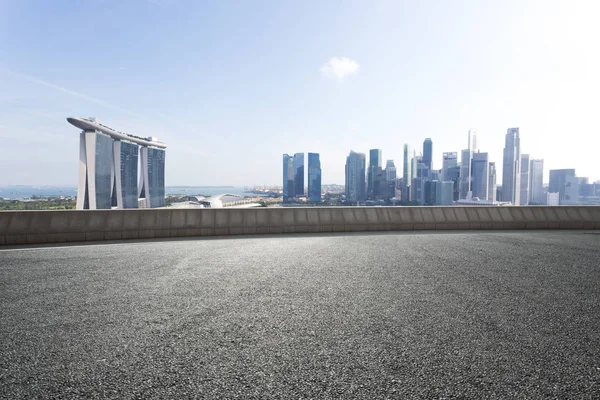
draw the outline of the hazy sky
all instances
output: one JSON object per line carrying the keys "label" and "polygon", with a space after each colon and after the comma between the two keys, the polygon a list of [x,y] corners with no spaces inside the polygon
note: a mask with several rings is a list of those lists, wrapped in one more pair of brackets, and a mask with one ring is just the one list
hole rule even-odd
{"label": "hazy sky", "polygon": [[446,1],[285,1],[81,0],[0,0],[0,184],[77,184],[78,130],[65,121],[68,116],[93,116],[116,129],[144,136],[156,136],[167,144],[167,185],[223,185],[282,184],[282,153],[313,152],[321,153],[323,183],[344,183],[344,160],[350,150],[368,153],[370,148],[382,148],[384,160],[394,159],[401,175],[403,143],[419,148],[426,137],[433,138],[434,168],[441,168],[442,152],[466,149],[468,128],[478,128],[480,146],[497,164],[500,184],[503,145],[507,127],[520,127],[522,152],[545,160],[545,182],[550,168],[576,168],[577,175],[600,180],[600,23],[600,1]]}

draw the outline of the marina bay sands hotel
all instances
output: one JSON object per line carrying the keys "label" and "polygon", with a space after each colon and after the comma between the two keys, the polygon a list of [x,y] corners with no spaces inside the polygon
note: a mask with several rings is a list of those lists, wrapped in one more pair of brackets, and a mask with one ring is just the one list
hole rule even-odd
{"label": "marina bay sands hotel", "polygon": [[94,118],[66,118],[69,123],[83,130],[80,134],[80,154],[77,205],[76,209],[101,209],[152,208],[165,206],[165,144],[152,137],[144,138],[117,131],[100,123]]}

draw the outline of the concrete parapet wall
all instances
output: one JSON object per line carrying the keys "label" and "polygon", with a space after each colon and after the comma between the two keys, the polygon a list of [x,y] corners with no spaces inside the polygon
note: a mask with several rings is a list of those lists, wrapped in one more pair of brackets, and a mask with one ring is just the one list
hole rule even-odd
{"label": "concrete parapet wall", "polygon": [[83,211],[79,210],[59,211],[0,211],[0,245],[29,244],[131,239],[201,236],[339,232],[425,230],[520,229],[600,229],[600,207],[577,206],[542,207],[336,207],[217,209],[151,209]]}

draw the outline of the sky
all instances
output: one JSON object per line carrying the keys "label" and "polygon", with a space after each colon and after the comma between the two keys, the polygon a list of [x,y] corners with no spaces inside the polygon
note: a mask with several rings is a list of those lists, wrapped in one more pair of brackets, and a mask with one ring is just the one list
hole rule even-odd
{"label": "sky", "polygon": [[0,0],[0,185],[77,185],[79,131],[65,121],[68,116],[95,117],[106,125],[141,136],[155,136],[167,144],[166,185],[281,185],[283,153],[316,152],[321,154],[323,184],[343,183],[345,158],[351,150],[367,153],[371,148],[382,148],[384,161],[393,158],[401,177],[403,143],[421,150],[424,138],[433,139],[433,168],[442,168],[442,152],[466,149],[468,129],[479,129],[479,146],[497,166],[499,184],[502,176],[502,154],[507,128],[520,127],[521,151],[545,162],[544,179],[547,183],[549,169],[575,168],[577,175],[600,181],[600,53],[598,49],[600,2],[594,0],[420,1],[316,1],[52,0]]}

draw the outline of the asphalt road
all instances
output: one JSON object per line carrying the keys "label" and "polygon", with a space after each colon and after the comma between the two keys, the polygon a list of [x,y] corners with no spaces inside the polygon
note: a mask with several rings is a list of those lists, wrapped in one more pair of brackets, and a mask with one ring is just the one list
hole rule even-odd
{"label": "asphalt road", "polygon": [[474,398],[600,398],[600,234],[596,232],[525,232],[413,233],[329,235],[305,235],[165,241],[38,248],[0,248],[0,397],[10,399],[28,398],[366,398]]}

